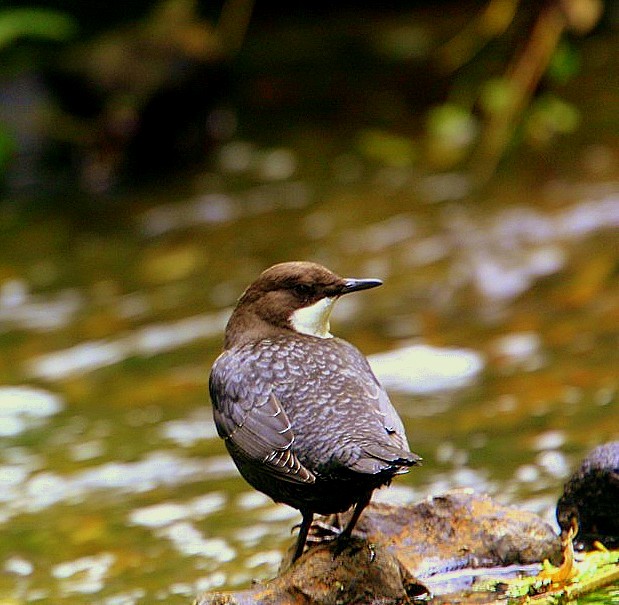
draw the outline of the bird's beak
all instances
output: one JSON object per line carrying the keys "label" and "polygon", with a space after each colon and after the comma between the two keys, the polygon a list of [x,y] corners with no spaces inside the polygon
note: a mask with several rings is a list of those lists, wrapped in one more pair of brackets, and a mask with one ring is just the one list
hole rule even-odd
{"label": "bird's beak", "polygon": [[382,285],[382,280],[378,279],[363,279],[345,278],[343,288],[342,286],[341,294],[346,294],[352,292],[373,288]]}

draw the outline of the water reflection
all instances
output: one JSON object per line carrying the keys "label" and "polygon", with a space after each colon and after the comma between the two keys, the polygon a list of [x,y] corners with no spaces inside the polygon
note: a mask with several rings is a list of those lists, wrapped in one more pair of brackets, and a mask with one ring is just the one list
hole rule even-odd
{"label": "water reflection", "polygon": [[53,393],[32,387],[15,386],[13,387],[0,387],[0,437],[14,437],[40,424],[47,418],[60,412],[64,406],[60,397]]}
{"label": "water reflection", "polygon": [[446,391],[466,387],[472,383],[484,367],[483,355],[471,350],[433,347],[427,345],[419,344],[401,347],[395,350],[370,356],[368,360],[376,376],[387,390],[413,394],[420,394]]}
{"label": "water reflection", "polygon": [[228,310],[218,313],[190,317],[164,324],[154,324],[141,327],[134,332],[114,340],[94,341],[83,342],[67,349],[46,354],[30,360],[27,365],[27,373],[33,378],[54,381],[62,380],[77,375],[94,371],[107,366],[118,364],[132,356],[151,356],[182,347],[193,342],[213,337],[221,333],[230,314]]}

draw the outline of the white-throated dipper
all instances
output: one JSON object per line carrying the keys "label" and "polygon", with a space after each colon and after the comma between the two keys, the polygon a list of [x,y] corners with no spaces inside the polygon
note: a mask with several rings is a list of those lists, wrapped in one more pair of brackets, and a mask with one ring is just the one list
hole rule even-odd
{"label": "white-throated dipper", "polygon": [[314,514],[338,513],[355,506],[352,518],[342,532],[340,540],[348,537],[375,489],[389,483],[393,477],[421,461],[420,457],[410,451],[402,422],[360,351],[349,343],[330,334],[329,317],[334,304],[341,295],[382,285],[381,280],[342,278],[319,264],[308,262],[285,262],[268,268],[242,294],[226,327],[223,353],[215,361],[210,376],[209,387],[217,429],[242,476],[256,489],[299,510],[302,521],[292,561],[302,554]]}

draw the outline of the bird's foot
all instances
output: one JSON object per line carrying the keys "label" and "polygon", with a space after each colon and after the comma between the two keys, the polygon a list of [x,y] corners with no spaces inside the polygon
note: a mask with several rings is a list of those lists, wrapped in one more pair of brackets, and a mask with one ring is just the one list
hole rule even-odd
{"label": "bird's foot", "polygon": [[338,514],[333,514],[325,520],[321,519],[317,519],[312,523],[307,540],[308,543],[312,543],[314,544],[334,541],[341,535],[342,531],[340,520]]}

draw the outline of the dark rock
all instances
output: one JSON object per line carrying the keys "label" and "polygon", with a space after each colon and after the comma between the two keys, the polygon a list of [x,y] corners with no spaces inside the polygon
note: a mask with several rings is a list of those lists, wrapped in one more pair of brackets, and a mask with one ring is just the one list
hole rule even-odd
{"label": "dark rock", "polygon": [[577,547],[589,549],[596,540],[601,542],[608,548],[619,546],[619,440],[599,446],[592,450],[566,484],[562,495],[557,504],[557,519],[563,532],[568,532],[574,520],[578,523]]}

